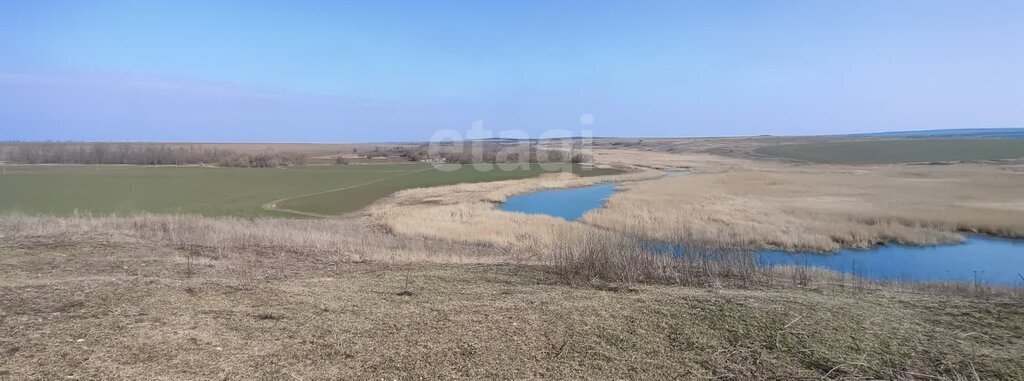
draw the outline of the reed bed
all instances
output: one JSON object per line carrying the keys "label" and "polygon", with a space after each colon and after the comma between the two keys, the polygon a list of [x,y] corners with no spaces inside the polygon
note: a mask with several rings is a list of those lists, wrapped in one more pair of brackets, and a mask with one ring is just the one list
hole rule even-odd
{"label": "reed bed", "polygon": [[[385,230],[401,235],[494,246],[508,262],[543,264],[568,283],[585,283],[594,280],[615,284],[656,283],[708,286],[726,283],[743,287],[771,286],[780,282],[802,285],[818,282],[845,282],[845,275],[802,268],[758,269],[751,253],[761,249],[830,252],[845,247],[867,248],[877,244],[894,243],[922,245],[961,242],[968,232],[1019,238],[1024,230],[1024,212],[1018,190],[1024,188],[1024,175],[1003,166],[966,164],[941,166],[802,166],[709,157],[705,155],[672,155],[639,152],[633,159],[671,168],[688,167],[690,174],[663,178],[649,170],[627,175],[585,179],[551,176],[535,179],[409,190],[399,193],[375,206],[367,217]],[[493,206],[511,195],[541,189],[589,185],[601,181],[619,181],[622,190],[611,197],[604,208],[585,214],[582,225],[547,216],[502,212]],[[891,282],[881,282],[905,289],[922,287],[963,294],[982,294],[949,285],[904,286]],[[653,246],[652,241],[681,246],[693,254],[676,258]],[[607,160],[609,153],[596,151],[596,158]]]}
{"label": "reed bed", "polygon": [[689,175],[660,178],[659,171],[647,170],[624,175],[589,178],[550,176],[534,179],[407,190],[396,194],[371,208],[367,215],[378,224],[398,234],[506,246],[525,240],[550,241],[552,228],[566,223],[550,217],[501,212],[493,207],[511,195],[536,190],[590,185],[599,182],[619,182],[624,190],[612,196],[604,208],[588,213],[582,221],[587,225],[620,232],[637,232],[649,240],[677,243],[706,242],[714,246],[748,250],[769,249],[830,252],[844,247],[865,248],[886,243],[921,245],[962,242],[967,232],[1009,237],[1024,237],[1024,199],[1019,194],[1024,187],[1024,173],[1005,166],[974,164],[938,166],[911,165],[893,166],[808,166],[752,161],[695,154],[677,155],[659,153],[594,150],[597,161],[658,168],[689,168]]}
{"label": "reed bed", "polygon": [[[282,267],[301,272],[316,273],[353,263],[406,264],[502,264],[524,269],[542,269],[564,284],[626,291],[642,285],[672,285],[707,288],[769,289],[795,287],[840,287],[865,290],[927,293],[937,295],[1019,299],[1024,297],[1024,289],[980,283],[874,281],[818,268],[798,266],[760,267],[754,252],[709,242],[691,242],[681,245],[654,242],[640,231],[624,233],[556,220],[543,235],[530,234],[529,238],[507,245],[478,244],[440,239],[397,235],[367,226],[365,220],[236,219],[187,215],[85,216],[63,217],[4,215],[0,217],[0,247],[10,250],[73,249],[102,255],[104,251],[144,250],[152,253],[134,255],[140,258],[160,255],[190,272],[193,266],[219,266],[244,285],[277,275]],[[305,269],[289,262],[314,266]]]}
{"label": "reed bed", "polygon": [[[657,178],[663,176],[662,171],[642,170],[619,175],[592,177],[578,177],[571,174],[551,174],[529,179],[411,189],[398,192],[370,207],[366,214],[373,223],[389,231],[402,235],[432,238],[454,242],[494,245],[509,248],[524,242],[550,242],[554,237],[550,235],[552,228],[568,224],[563,220],[546,216],[503,212],[495,208],[495,204],[503,201],[511,195],[538,190],[586,186],[604,182],[626,182]],[[579,229],[584,227],[574,226],[565,229]]]}
{"label": "reed bed", "polygon": [[745,249],[777,249],[799,251],[834,251],[844,247],[865,248],[884,243],[923,245],[962,242],[966,233],[979,233],[1007,237],[1024,237],[1024,210],[1019,190],[1024,188],[1024,174],[987,165],[953,165],[949,166],[802,167],[780,166],[721,173],[701,173],[630,184],[627,190],[613,195],[606,204],[606,208],[589,213],[583,218],[586,223],[617,231],[641,231],[647,238],[669,242],[713,242],[717,245]]}
{"label": "reed bed", "polygon": [[639,234],[626,234],[594,229],[559,229],[551,234],[560,238],[544,246],[534,245],[532,251],[541,253],[550,270],[567,283],[573,284],[601,282],[626,287],[632,287],[637,284],[673,284],[699,287],[720,286],[726,283],[734,285],[750,286],[759,281],[756,260],[752,253],[697,243],[677,246],[661,244],[649,241]]}
{"label": "reed bed", "polygon": [[546,269],[566,284],[592,286],[603,289],[630,290],[642,284],[657,284],[716,289],[723,288],[740,289],[819,288],[837,287],[866,292],[886,292],[917,293],[944,296],[992,298],[1012,300],[1024,300],[1024,288],[998,285],[979,281],[971,282],[907,282],[892,280],[874,280],[817,267],[796,265],[776,266],[760,266],[754,251],[719,246],[712,242],[691,242],[681,245],[657,243],[636,232],[626,234],[596,229],[567,229],[555,228],[551,235],[561,239],[531,245],[529,252],[534,253]]}

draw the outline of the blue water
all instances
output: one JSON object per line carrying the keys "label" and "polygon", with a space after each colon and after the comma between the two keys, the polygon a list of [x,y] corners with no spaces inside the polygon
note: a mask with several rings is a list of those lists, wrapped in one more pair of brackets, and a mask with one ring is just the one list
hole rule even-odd
{"label": "blue water", "polygon": [[605,200],[614,193],[615,187],[611,184],[600,184],[586,187],[540,191],[518,195],[509,198],[500,206],[500,210],[532,214],[544,214],[562,218],[571,221],[579,220],[588,210],[602,207]]}
{"label": "blue water", "polygon": [[[926,246],[887,245],[865,250],[848,249],[829,254],[774,251],[762,251],[757,254],[758,263],[763,266],[784,265],[814,266],[851,274],[870,279],[912,281],[945,281],[972,282],[1017,286],[1024,286],[1024,280],[1017,274],[1024,274],[1024,241],[971,235],[965,244]],[[616,189],[610,183],[588,187],[542,191],[513,196],[500,206],[502,210],[534,214],[544,214],[563,218],[570,221],[578,220],[589,210],[602,207],[604,202]],[[655,245],[655,250],[659,247],[679,255],[681,249]]]}
{"label": "blue water", "polygon": [[872,279],[911,281],[955,281],[972,283],[976,281],[993,284],[1012,285],[1024,285],[1024,280],[1017,274],[1024,274],[1024,240],[1001,239],[982,236],[972,236],[963,244],[924,246],[887,245],[867,250],[845,250],[832,254],[796,253],[777,251],[764,251],[758,254],[758,262],[762,265],[803,265],[819,267]]}

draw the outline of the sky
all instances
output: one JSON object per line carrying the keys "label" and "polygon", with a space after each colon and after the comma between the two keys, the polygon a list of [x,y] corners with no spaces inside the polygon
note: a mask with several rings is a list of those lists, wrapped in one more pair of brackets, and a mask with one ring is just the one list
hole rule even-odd
{"label": "sky", "polygon": [[917,129],[1024,127],[1024,1],[863,0],[807,1],[724,0],[692,1],[395,1],[93,1],[0,0],[0,140],[299,142],[353,142],[420,141],[442,134],[470,137],[582,135],[640,137],[837,134]]}

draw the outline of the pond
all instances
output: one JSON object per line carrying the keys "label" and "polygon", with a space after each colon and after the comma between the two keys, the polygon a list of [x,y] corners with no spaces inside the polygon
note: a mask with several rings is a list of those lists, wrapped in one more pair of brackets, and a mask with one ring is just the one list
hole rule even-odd
{"label": "pond", "polygon": [[531,214],[542,214],[562,218],[569,221],[579,220],[586,212],[603,206],[605,200],[614,193],[616,187],[612,184],[600,184],[592,186],[575,188],[548,190],[526,193],[510,197],[500,206],[501,210]]}
{"label": "pond", "polygon": [[[758,253],[758,263],[763,266],[788,265],[799,265],[819,267],[872,279],[911,281],[950,281],[1018,286],[1024,285],[1024,240],[1005,239],[973,235],[963,244],[924,246],[886,245],[864,250],[849,249],[830,254],[810,253],[798,253],[767,250]],[[506,211],[550,215],[572,221],[579,220],[586,212],[603,206],[605,200],[615,192],[615,186],[611,184],[602,184],[586,187],[540,191],[511,197],[499,207]]]}

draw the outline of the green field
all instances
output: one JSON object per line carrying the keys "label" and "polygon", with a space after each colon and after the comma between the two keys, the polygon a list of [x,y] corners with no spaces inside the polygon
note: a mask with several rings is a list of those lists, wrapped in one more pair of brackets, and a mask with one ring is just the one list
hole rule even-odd
{"label": "green field", "polygon": [[1024,157],[1024,139],[905,139],[897,140],[859,141],[786,144],[756,148],[755,153],[776,157],[818,163],[843,164],[883,164],[925,162],[969,161],[1011,159]]}
{"label": "green field", "polygon": [[[98,215],[140,213],[192,213],[213,216],[295,216],[294,214],[263,209],[265,203],[285,199],[277,206],[315,214],[338,215],[365,207],[376,200],[402,189],[460,183],[535,177],[544,171],[537,166],[513,171],[478,171],[468,166],[449,172],[440,171],[426,164],[387,165],[312,166],[260,169],[252,168],[110,166],[6,166],[4,174],[0,178],[0,213],[71,215],[77,212]],[[585,176],[607,174],[615,170],[584,170],[573,166],[573,171]],[[304,197],[317,192],[327,192]]]}

